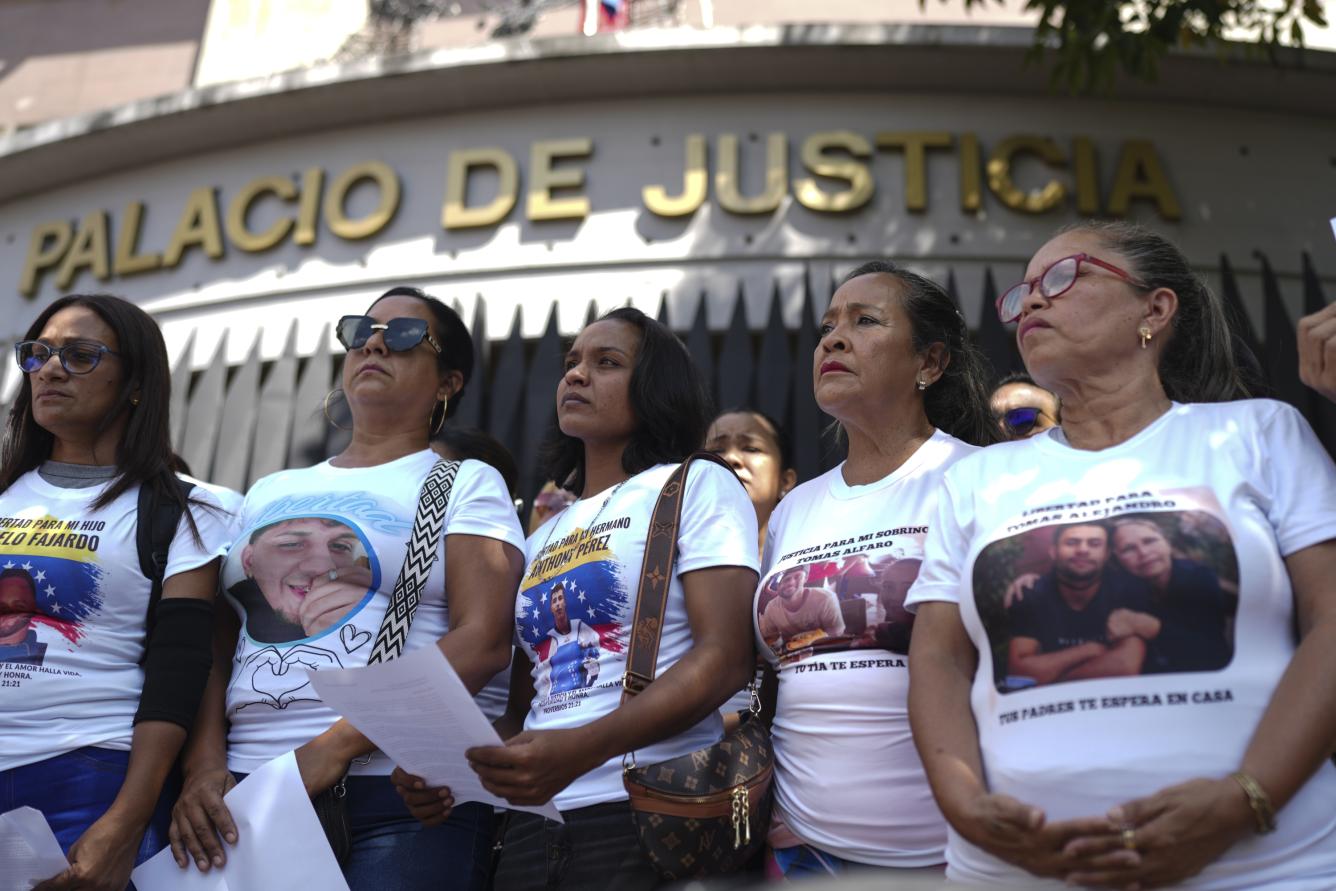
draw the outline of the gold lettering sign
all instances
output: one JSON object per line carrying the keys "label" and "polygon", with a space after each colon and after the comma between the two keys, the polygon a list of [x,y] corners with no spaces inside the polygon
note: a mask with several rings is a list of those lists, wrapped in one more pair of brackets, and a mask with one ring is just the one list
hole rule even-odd
{"label": "gold lettering sign", "polygon": [[[326,225],[333,234],[346,240],[361,240],[375,235],[389,224],[399,207],[401,192],[398,176],[392,168],[380,161],[367,161],[350,167],[331,182],[324,204],[324,216]],[[378,206],[365,217],[355,220],[346,216],[345,207],[348,194],[364,182],[374,184],[379,194]]]}
{"label": "gold lettering sign", "polygon": [[320,168],[314,167],[304,171],[296,226],[293,237],[294,244],[301,246],[309,246],[315,244],[317,231],[317,223],[320,207],[321,193],[324,180],[324,171]]}
{"label": "gold lettering sign", "polygon": [[587,196],[582,194],[559,198],[553,197],[553,189],[582,189],[584,182],[584,170],[579,167],[556,169],[553,164],[559,159],[577,159],[589,157],[594,149],[590,138],[570,139],[535,142],[531,149],[531,167],[526,209],[528,219],[535,221],[570,219],[583,219],[589,214],[590,206]]}
{"label": "gold lettering sign", "polygon": [[209,187],[203,187],[195,190],[190,194],[177,226],[163,255],[163,266],[170,269],[177,266],[188,248],[201,247],[209,258],[217,259],[223,256],[224,251],[219,223],[215,189]]}
{"label": "gold lettering sign", "polygon": [[1066,187],[1055,178],[1040,189],[1026,193],[1016,186],[1012,178],[1012,166],[1015,155],[1026,152],[1037,155],[1052,166],[1063,166],[1065,162],[1060,150],[1051,139],[1033,136],[1014,136],[1001,140],[991,152],[987,166],[989,188],[1005,206],[1017,211],[1033,214],[1044,213],[1058,206],[1065,199]]}
{"label": "gold lettering sign", "polygon": [[59,263],[68,249],[73,237],[73,229],[69,221],[57,220],[39,224],[33,229],[18,289],[21,294],[30,298],[36,295],[38,276]]}
{"label": "gold lettering sign", "polygon": [[[804,141],[800,153],[803,166],[814,175],[846,181],[849,187],[836,193],[827,193],[818,186],[815,178],[804,178],[794,181],[794,195],[798,202],[809,209],[820,212],[841,213],[850,212],[865,206],[871,199],[874,192],[873,178],[867,164],[855,159],[872,157],[872,147],[867,139],[851,131],[832,131],[813,134]],[[854,157],[850,160],[839,160],[827,154],[828,150],[843,151]]]}
{"label": "gold lettering sign", "polygon": [[767,139],[765,175],[765,188],[756,196],[746,197],[741,194],[741,184],[739,172],[739,143],[736,134],[723,134],[718,138],[718,170],[714,179],[718,202],[723,209],[733,213],[750,215],[770,213],[776,210],[787,193],[787,141],[784,133],[771,133]]}
{"label": "gold lettering sign", "polygon": [[108,246],[108,213],[103,210],[95,210],[86,215],[81,222],[71,246],[66,254],[56,279],[57,286],[63,290],[68,289],[80,271],[88,268],[99,281],[107,281],[110,276]]}
{"label": "gold lettering sign", "polygon": [[949,149],[954,142],[950,133],[935,131],[910,131],[906,132],[887,132],[877,133],[877,147],[901,149],[904,155],[905,185],[905,206],[907,210],[918,213],[927,210],[927,188],[926,153],[928,149]]}
{"label": "gold lettering sign", "polygon": [[[21,294],[33,298],[47,274],[58,289],[69,289],[85,271],[99,282],[178,267],[193,248],[214,260],[222,258],[229,243],[238,253],[258,253],[286,244],[306,249],[317,242],[321,218],[332,236],[349,241],[372,238],[393,223],[404,189],[395,170],[381,161],[365,161],[336,174],[328,182],[321,166],[306,168],[296,182],[290,175],[272,174],[253,179],[231,193],[203,185],[188,194],[164,249],[141,244],[147,208],[142,201],[128,201],[117,218],[102,208],[85,214],[76,226],[67,220],[45,221],[33,227],[18,286]],[[1014,134],[991,144],[988,154],[975,132],[887,131],[869,137],[846,129],[808,133],[797,146],[802,169],[790,184],[800,213],[843,214],[856,212],[874,201],[877,185],[871,160],[877,150],[899,151],[904,157],[904,209],[921,214],[929,205],[928,152],[955,152],[958,164],[959,209],[974,216],[984,211],[984,185],[1006,209],[1031,215],[1063,207],[1083,215],[1126,215],[1133,200],[1149,201],[1164,220],[1181,219],[1181,208],[1160,156],[1148,140],[1128,140],[1119,145],[1114,166],[1102,176],[1096,144],[1089,136],[1073,135],[1068,158],[1051,138]],[[775,131],[748,152],[747,164],[764,164],[757,193],[743,194],[743,145],[737,133],[721,133],[714,148],[715,169],[711,171],[709,138],[700,132],[683,136],[682,179],[639,187],[644,210],[662,218],[687,218],[712,198],[723,213],[751,216],[778,212],[790,190],[789,136]],[[514,155],[497,146],[456,149],[446,158],[441,227],[449,231],[498,225],[514,211],[524,174]],[[592,210],[584,190],[594,146],[590,138],[535,141],[530,147],[525,213],[533,221],[584,219]],[[1026,191],[1016,184],[1017,159],[1028,155],[1056,170],[1041,187]],[[496,195],[469,206],[470,177],[496,171]],[[348,207],[358,189],[375,191],[375,209],[354,220]],[[257,232],[251,211],[264,204],[269,224]],[[1070,164],[1069,177],[1056,171]]]}
{"label": "gold lettering sign", "polygon": [[1181,209],[1151,143],[1143,140],[1129,140],[1124,144],[1117,163],[1117,168],[1109,199],[1108,212],[1116,217],[1126,215],[1130,201],[1135,198],[1143,198],[1152,201],[1163,218],[1169,220],[1181,219]]}
{"label": "gold lettering sign", "polygon": [[126,205],[117,241],[113,267],[113,272],[118,277],[127,277],[155,270],[162,266],[162,255],[157,252],[138,254],[138,248],[143,217],[145,208],[142,202],[132,201]]}
{"label": "gold lettering sign", "polygon": [[646,208],[656,215],[667,217],[677,217],[691,215],[704,203],[708,195],[707,143],[704,134],[691,134],[686,138],[683,189],[678,196],[669,196],[662,185],[647,185],[642,191],[642,200]]}
{"label": "gold lettering sign", "polygon": [[261,195],[272,194],[287,203],[297,199],[297,188],[289,178],[278,176],[267,176],[252,181],[244,186],[230,202],[225,223],[225,228],[229,242],[244,252],[261,252],[273,248],[289,235],[295,224],[295,218],[282,216],[263,232],[256,233],[249,229],[247,219],[251,206]]}
{"label": "gold lettering sign", "polygon": [[[518,168],[512,156],[500,148],[477,148],[450,152],[447,164],[447,189],[442,214],[442,225],[446,230],[490,226],[500,222],[511,212],[517,200],[519,183]],[[487,167],[494,169],[498,178],[497,194],[489,204],[469,208],[467,201],[469,176],[473,170]]]}

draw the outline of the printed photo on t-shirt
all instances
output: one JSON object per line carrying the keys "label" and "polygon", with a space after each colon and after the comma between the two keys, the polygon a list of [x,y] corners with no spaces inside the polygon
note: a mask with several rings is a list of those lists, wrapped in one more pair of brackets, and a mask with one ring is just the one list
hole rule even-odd
{"label": "printed photo on t-shirt", "polygon": [[80,645],[86,634],[85,623],[103,607],[102,573],[97,556],[102,522],[65,521],[47,516],[38,518],[0,517],[0,668],[0,682],[5,686],[19,686],[32,675],[25,670],[42,669],[53,644],[70,650]]}
{"label": "printed photo on t-shirt", "polygon": [[360,531],[344,519],[327,516],[303,516],[285,518],[253,528],[229,556],[226,577],[239,579],[226,590],[245,610],[245,630],[252,640],[262,643],[284,643],[318,637],[368,603],[377,586],[379,574],[373,563],[372,553]]}
{"label": "printed photo on t-shirt", "polygon": [[[1143,493],[1121,504],[1052,511],[1040,518],[1064,517],[1066,522],[1017,523],[1027,528],[985,546],[974,565],[973,584],[979,614],[992,646],[995,685],[1001,694],[1066,682],[1110,677],[1220,671],[1233,660],[1239,572],[1233,541],[1211,493],[1204,488],[1159,496]],[[1175,507],[1183,505],[1194,509],[1136,510],[1138,506]]]}
{"label": "printed photo on t-shirt", "polygon": [[[535,658],[536,707],[543,712],[557,712],[576,706],[600,680],[604,665],[624,658],[626,644],[623,629],[631,620],[631,595],[623,576],[624,569],[609,546],[612,530],[627,528],[630,518],[622,517],[598,524],[593,530],[578,528],[545,545],[529,564],[517,598],[516,631]],[[603,679],[604,683],[620,684],[620,673]]]}
{"label": "printed photo on t-shirt", "polygon": [[904,608],[904,602],[921,566],[923,533],[897,536],[877,548],[846,548],[837,555],[822,554],[813,562],[788,563],[767,576],[756,599],[756,622],[763,639],[781,665],[803,659],[817,653],[874,648],[907,655],[915,616]]}

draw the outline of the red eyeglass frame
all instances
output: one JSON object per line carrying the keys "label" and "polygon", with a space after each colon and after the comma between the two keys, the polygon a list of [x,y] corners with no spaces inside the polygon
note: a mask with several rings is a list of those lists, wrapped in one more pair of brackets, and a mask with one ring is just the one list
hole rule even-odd
{"label": "red eyeglass frame", "polygon": [[1082,252],[1057,259],[1044,268],[1038,276],[1028,280],[1023,280],[1003,291],[995,301],[995,308],[1003,324],[1009,324],[1019,319],[1022,314],[1019,310],[1009,318],[1003,315],[1002,305],[1006,298],[1017,288],[1025,285],[1028,289],[1026,296],[1035,289],[1036,285],[1057,265],[1068,260],[1076,260],[1076,269],[1070,283],[1060,290],[1051,294],[1041,294],[1047,299],[1053,299],[1067,292],[1079,280],[1081,263],[1087,262],[1111,272],[1138,288],[1148,291],[1149,287],[1122,269],[1098,258]]}

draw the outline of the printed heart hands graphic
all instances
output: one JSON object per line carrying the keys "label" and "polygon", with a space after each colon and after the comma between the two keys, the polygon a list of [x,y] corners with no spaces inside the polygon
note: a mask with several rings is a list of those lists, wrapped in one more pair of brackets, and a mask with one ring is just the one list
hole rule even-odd
{"label": "printed heart hands graphic", "polygon": [[338,655],[331,651],[301,643],[281,654],[276,647],[267,647],[253,654],[241,668],[238,677],[242,682],[249,681],[249,687],[260,697],[250,704],[267,704],[280,710],[297,701],[319,701],[310,684],[307,672],[325,669],[339,669],[343,667]]}

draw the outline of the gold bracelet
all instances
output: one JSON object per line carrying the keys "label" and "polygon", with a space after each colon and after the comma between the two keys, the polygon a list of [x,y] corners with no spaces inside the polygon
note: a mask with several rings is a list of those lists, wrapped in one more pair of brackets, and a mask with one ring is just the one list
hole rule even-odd
{"label": "gold bracelet", "polygon": [[1243,771],[1238,771],[1231,774],[1230,778],[1237,782],[1244,792],[1255,818],[1257,833],[1262,834],[1273,832],[1276,828],[1275,812],[1267,793],[1255,779]]}

